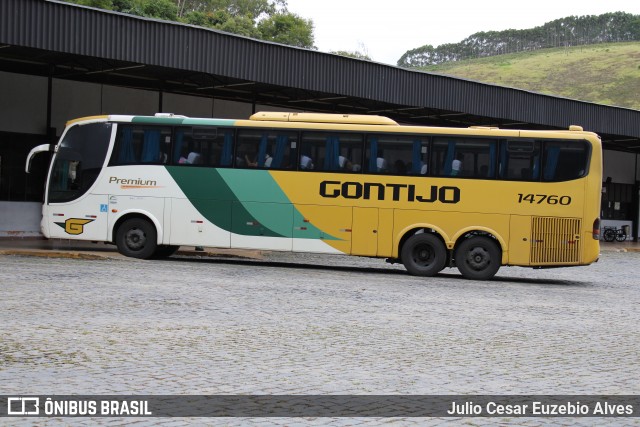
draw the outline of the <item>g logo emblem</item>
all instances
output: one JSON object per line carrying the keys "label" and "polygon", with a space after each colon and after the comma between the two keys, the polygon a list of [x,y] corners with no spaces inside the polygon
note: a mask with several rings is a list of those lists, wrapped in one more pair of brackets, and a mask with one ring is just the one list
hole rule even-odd
{"label": "g logo emblem", "polygon": [[84,233],[84,226],[89,223],[95,220],[92,219],[70,218],[63,223],[55,223],[64,229],[67,234],[74,235],[78,235]]}

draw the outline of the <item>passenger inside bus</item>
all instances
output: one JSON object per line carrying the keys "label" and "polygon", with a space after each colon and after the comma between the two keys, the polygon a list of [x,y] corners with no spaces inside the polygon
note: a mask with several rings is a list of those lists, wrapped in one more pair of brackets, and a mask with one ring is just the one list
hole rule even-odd
{"label": "passenger inside bus", "polygon": [[342,170],[351,171],[353,170],[353,165],[351,161],[347,158],[344,156],[339,156],[338,161],[339,168]]}
{"label": "passenger inside bus", "polygon": [[249,167],[261,167],[270,168],[272,164],[273,159],[269,153],[267,152],[265,155],[264,163],[261,165],[259,165],[259,161],[256,157],[256,160],[252,160],[252,157],[249,156],[249,154],[245,154],[244,157],[244,165],[248,166]]}
{"label": "passenger inside bus", "polygon": [[186,163],[188,164],[192,164],[196,165],[197,164],[201,164],[201,156],[199,153],[191,151],[188,155]]}
{"label": "passenger inside bus", "polygon": [[314,169],[314,165],[312,159],[308,156],[303,154],[300,158],[300,169],[303,170],[312,170]]}
{"label": "passenger inside bus", "polygon": [[421,166],[420,173],[422,175],[426,175],[428,170],[428,167],[426,163],[425,162],[421,162]]}
{"label": "passenger inside bus", "polygon": [[459,176],[462,170],[462,163],[464,159],[464,157],[462,154],[458,154],[454,160],[452,161],[451,170],[451,176]]}
{"label": "passenger inside bus", "polygon": [[186,164],[188,163],[187,156],[188,158],[189,149],[186,147],[185,146],[182,150],[181,155],[178,162],[180,164]]}
{"label": "passenger inside bus", "polygon": [[385,158],[383,156],[383,151],[381,148],[378,152],[378,155],[376,161],[377,172],[380,173],[386,173],[387,171],[387,162]]}

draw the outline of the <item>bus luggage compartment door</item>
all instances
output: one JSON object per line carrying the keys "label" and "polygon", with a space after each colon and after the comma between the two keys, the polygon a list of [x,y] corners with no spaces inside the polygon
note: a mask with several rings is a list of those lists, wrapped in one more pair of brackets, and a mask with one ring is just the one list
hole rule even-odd
{"label": "bus luggage compartment door", "polygon": [[528,266],[530,263],[531,239],[531,216],[511,215],[510,220],[510,225],[508,257],[508,265]]}
{"label": "bus luggage compartment door", "polygon": [[292,235],[293,205],[283,203],[251,202],[232,202],[232,224],[231,247],[242,248],[292,251]]}
{"label": "bus luggage compartment door", "polygon": [[294,215],[293,232],[293,250],[301,252],[336,253],[342,253],[347,254],[351,253],[352,223],[352,207],[343,206],[296,205],[299,215]]}
{"label": "bus luggage compartment door", "polygon": [[365,208],[353,207],[353,214],[352,241],[352,254],[364,256],[377,256],[378,229],[378,208]]}

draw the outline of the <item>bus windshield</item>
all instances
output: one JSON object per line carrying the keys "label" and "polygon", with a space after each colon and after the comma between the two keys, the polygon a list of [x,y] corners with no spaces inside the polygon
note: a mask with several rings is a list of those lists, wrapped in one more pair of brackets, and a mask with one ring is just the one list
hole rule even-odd
{"label": "bus windshield", "polygon": [[51,203],[58,203],[72,201],[83,195],[93,185],[103,166],[110,142],[112,125],[108,123],[92,123],[83,125],[77,125],[70,128],[60,143],[52,167],[47,200]]}

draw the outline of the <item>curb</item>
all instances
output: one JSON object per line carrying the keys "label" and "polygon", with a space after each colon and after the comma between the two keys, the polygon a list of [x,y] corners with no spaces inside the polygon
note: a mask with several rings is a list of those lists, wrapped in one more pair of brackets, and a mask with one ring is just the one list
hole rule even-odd
{"label": "curb", "polygon": [[621,252],[632,252],[636,253],[640,252],[640,248],[623,248],[616,251]]}
{"label": "curb", "polygon": [[[127,259],[127,258],[114,251],[103,254],[98,254],[91,252],[53,250],[31,249],[0,249],[0,255],[32,256],[35,257],[50,258],[73,259],[98,260],[102,260],[118,258]],[[230,252],[179,250],[175,255],[192,257],[207,258],[227,258],[253,260],[260,260],[264,258],[261,251],[255,251],[247,250],[245,254],[238,251]]]}
{"label": "curb", "polygon": [[109,257],[90,253],[70,252],[49,251],[37,250],[0,250],[0,255],[9,255],[28,256],[48,258],[57,258],[80,259],[95,260],[104,259],[108,259]]}

